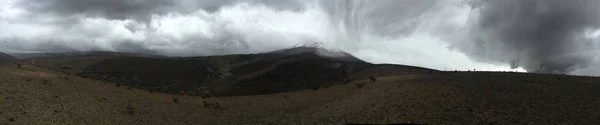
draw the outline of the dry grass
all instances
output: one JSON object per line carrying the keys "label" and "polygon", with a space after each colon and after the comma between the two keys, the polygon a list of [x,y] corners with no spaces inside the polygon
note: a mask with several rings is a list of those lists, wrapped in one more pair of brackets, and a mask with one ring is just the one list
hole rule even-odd
{"label": "dry grass", "polygon": [[[600,124],[600,118],[600,84],[598,78],[560,76],[542,75],[502,73],[454,73],[442,75],[400,75],[376,77],[376,81],[368,83],[368,87],[357,89],[355,84],[368,82],[369,78],[357,79],[347,84],[318,89],[267,95],[228,97],[215,97],[207,99],[198,96],[172,95],[160,93],[150,93],[146,90],[117,88],[112,84],[73,76],[68,80],[61,79],[65,74],[23,64],[32,71],[22,70],[13,65],[9,66],[5,65],[0,66],[0,124],[333,124],[356,123],[395,123],[460,124]],[[39,84],[44,80],[48,80],[53,85]],[[25,82],[28,78],[32,82]]]}

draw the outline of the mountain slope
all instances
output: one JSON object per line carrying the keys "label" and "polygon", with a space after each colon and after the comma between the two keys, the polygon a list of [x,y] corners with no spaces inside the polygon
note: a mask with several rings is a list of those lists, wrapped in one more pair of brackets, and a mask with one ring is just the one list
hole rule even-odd
{"label": "mountain slope", "polygon": [[0,52],[0,60],[12,60],[16,59],[16,58],[12,56],[5,53]]}
{"label": "mountain slope", "polygon": [[230,55],[199,57],[159,58],[151,58],[128,56],[122,54],[104,55],[89,55],[71,56],[36,59],[38,65],[59,71],[78,75],[82,77],[113,83],[120,85],[160,92],[175,94],[185,94],[207,96],[224,96],[257,95],[313,89],[348,83],[354,80],[380,75],[390,75],[402,73],[410,73],[414,74],[436,72],[435,70],[414,68],[397,65],[404,68],[397,68],[391,67],[394,71],[389,70],[372,71],[368,69],[379,69],[376,67],[390,67],[385,65],[370,64],[344,52],[332,52],[322,48],[301,46],[301,47],[292,48],[257,54]]}
{"label": "mountain slope", "polygon": [[132,57],[108,59],[99,62],[90,66],[78,75],[88,78],[96,79],[134,87],[169,93],[191,92],[196,93],[210,93],[210,95],[225,96],[245,95],[268,94],[282,92],[310,89],[338,84],[342,84],[348,75],[359,69],[373,66],[372,64],[364,63],[343,62],[321,57],[313,53],[301,53],[294,55],[261,54],[251,55],[253,59],[244,59],[246,55],[215,56],[209,57],[183,58],[160,59],[140,58]]}

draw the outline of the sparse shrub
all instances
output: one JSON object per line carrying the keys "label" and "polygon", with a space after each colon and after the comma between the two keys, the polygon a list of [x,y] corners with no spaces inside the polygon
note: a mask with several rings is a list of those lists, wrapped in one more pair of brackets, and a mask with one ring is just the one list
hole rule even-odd
{"label": "sparse shrub", "polygon": [[180,91],[180,95],[185,95],[187,93],[184,91]]}
{"label": "sparse shrub", "polygon": [[133,89],[129,86],[127,86],[126,89]]}
{"label": "sparse shrub", "polygon": [[187,95],[192,96],[198,95],[195,93],[197,92],[188,92]]}
{"label": "sparse shrub", "polygon": [[23,68],[22,64],[17,64],[18,69],[19,68]]}
{"label": "sparse shrub", "polygon": [[207,100],[203,101],[203,104],[205,108],[220,108],[220,106],[218,102],[216,101],[205,101]]}
{"label": "sparse shrub", "polygon": [[370,76],[369,79],[370,82],[375,82],[376,80],[377,79],[373,76]]}
{"label": "sparse shrub", "polygon": [[286,100],[288,100],[288,96],[287,95],[283,95],[283,98]]}
{"label": "sparse shrub", "polygon": [[211,98],[212,97],[211,94],[204,93],[202,96],[202,98]]}
{"label": "sparse shrub", "polygon": [[364,88],[366,86],[366,82],[362,82],[362,83],[355,84],[356,87],[359,88]]}
{"label": "sparse shrub", "polygon": [[122,84],[118,83],[117,82],[116,87],[121,87],[121,85]]}
{"label": "sparse shrub", "polygon": [[206,101],[203,101],[203,104],[205,108],[207,108],[211,105]]}
{"label": "sparse shrub", "polygon": [[67,77],[65,76],[61,76],[58,78],[66,80],[71,80]]}
{"label": "sparse shrub", "polygon": [[45,79],[43,79],[42,82],[42,84],[50,84],[50,81]]}
{"label": "sparse shrub", "polygon": [[321,88],[317,86],[318,87],[314,87],[313,90],[317,90]]}
{"label": "sparse shrub", "polygon": [[126,112],[130,115],[134,115],[135,111],[135,109],[132,105],[131,103],[128,103],[126,107]]}
{"label": "sparse shrub", "polygon": [[180,103],[180,101],[178,100],[179,99],[174,97],[173,100],[174,103]]}
{"label": "sparse shrub", "polygon": [[347,79],[345,80],[344,80],[343,84],[346,84],[351,82],[351,80]]}

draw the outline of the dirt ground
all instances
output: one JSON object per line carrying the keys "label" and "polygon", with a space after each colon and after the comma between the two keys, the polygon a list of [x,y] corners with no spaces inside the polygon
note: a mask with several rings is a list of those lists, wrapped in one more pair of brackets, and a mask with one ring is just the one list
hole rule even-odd
{"label": "dirt ground", "polygon": [[275,125],[286,124],[325,124],[370,123],[374,124],[395,123],[446,124],[600,124],[600,82],[599,78],[555,75],[523,74],[519,73],[447,72],[436,74],[410,74],[379,76],[373,83],[365,79],[346,84],[311,90],[264,95],[206,98],[195,96],[173,95],[147,91],[98,81],[90,80],[26,64],[5,63],[0,65],[0,124],[20,125],[35,124],[61,125],[78,124],[138,124],[142,125],[163,124],[271,124]]}

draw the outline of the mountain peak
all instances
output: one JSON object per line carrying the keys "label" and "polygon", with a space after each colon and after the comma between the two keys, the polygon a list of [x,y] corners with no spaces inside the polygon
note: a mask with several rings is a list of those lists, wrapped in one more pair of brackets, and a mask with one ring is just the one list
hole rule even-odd
{"label": "mountain peak", "polygon": [[310,42],[312,43],[300,44],[295,46],[294,48],[298,47],[302,47],[317,48],[322,48],[324,49],[323,45],[324,46],[322,42]]}
{"label": "mountain peak", "polygon": [[307,53],[312,53],[319,56],[326,58],[332,59],[339,60],[354,62],[365,62],[361,60],[346,52],[337,50],[333,50],[324,48],[322,43],[318,42],[314,42],[314,43],[305,44],[298,46],[294,46],[294,47],[277,50],[269,52],[268,53],[274,54],[293,55]]}

